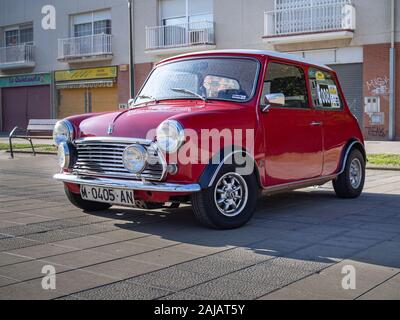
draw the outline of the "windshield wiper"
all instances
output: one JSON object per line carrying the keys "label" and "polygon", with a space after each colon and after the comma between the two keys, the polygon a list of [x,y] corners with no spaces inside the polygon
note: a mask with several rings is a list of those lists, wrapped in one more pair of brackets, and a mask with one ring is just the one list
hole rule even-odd
{"label": "windshield wiper", "polygon": [[147,99],[154,102],[158,102],[158,100],[154,97],[150,95],[142,95],[138,96],[138,98],[143,99]]}
{"label": "windshield wiper", "polygon": [[190,90],[182,88],[171,88],[172,91],[182,93],[186,93],[197,97],[205,102],[209,101],[207,99],[207,98],[202,95],[199,94]]}

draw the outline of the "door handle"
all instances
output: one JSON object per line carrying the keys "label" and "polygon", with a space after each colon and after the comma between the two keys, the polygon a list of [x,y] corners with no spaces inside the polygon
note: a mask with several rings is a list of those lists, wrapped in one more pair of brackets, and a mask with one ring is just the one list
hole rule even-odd
{"label": "door handle", "polygon": [[323,124],[323,122],[320,122],[314,121],[309,124],[312,126],[322,126]]}

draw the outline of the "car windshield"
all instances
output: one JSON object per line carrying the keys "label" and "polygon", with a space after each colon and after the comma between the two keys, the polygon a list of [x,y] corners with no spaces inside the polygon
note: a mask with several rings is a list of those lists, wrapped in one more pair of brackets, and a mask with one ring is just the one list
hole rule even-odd
{"label": "car windshield", "polygon": [[138,104],[151,101],[157,101],[173,99],[192,99],[215,100],[222,100],[238,102],[246,102],[253,98],[255,91],[256,82],[259,68],[259,62],[253,59],[245,58],[206,58],[202,59],[184,60],[161,65],[154,70],[136,99],[135,103]]}

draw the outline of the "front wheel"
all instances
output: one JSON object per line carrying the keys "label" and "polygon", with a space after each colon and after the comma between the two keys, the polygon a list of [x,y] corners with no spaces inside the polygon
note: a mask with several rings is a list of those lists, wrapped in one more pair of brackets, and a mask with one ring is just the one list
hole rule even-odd
{"label": "front wheel", "polygon": [[255,174],[243,176],[236,172],[234,167],[230,166],[224,166],[211,187],[200,192],[192,195],[192,204],[195,215],[198,221],[207,227],[224,230],[238,228],[244,225],[250,220],[254,213],[259,192],[257,180]]}
{"label": "front wheel", "polygon": [[355,149],[350,154],[347,160],[345,170],[337,179],[333,181],[334,189],[338,197],[347,199],[356,198],[360,196],[364,188],[366,169],[365,159],[364,158],[360,151]]}

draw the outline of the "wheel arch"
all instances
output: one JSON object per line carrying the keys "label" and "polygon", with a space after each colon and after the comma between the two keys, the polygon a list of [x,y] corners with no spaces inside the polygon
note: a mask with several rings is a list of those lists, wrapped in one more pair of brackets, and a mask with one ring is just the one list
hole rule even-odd
{"label": "wheel arch", "polygon": [[257,163],[252,155],[245,149],[241,147],[234,146],[234,147],[222,149],[216,154],[211,158],[209,163],[204,170],[199,180],[199,183],[202,189],[205,189],[211,187],[223,166],[237,154],[240,153],[246,158],[246,161],[251,161],[254,166],[254,170],[259,188],[262,188],[260,173],[258,168]]}
{"label": "wheel arch", "polygon": [[338,175],[342,174],[345,170],[347,160],[350,154],[353,150],[359,150],[363,156],[363,157],[366,163],[368,161],[367,156],[364,144],[357,139],[353,138],[355,139],[352,139],[348,142],[343,150],[340,163]]}

